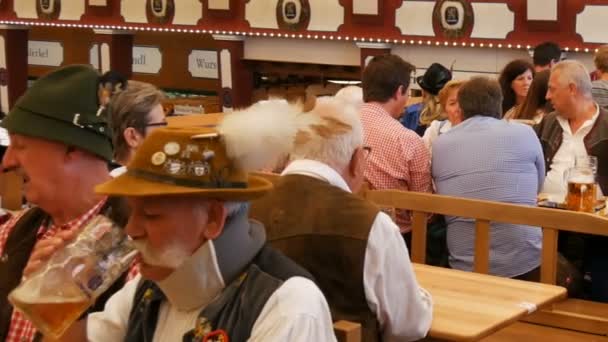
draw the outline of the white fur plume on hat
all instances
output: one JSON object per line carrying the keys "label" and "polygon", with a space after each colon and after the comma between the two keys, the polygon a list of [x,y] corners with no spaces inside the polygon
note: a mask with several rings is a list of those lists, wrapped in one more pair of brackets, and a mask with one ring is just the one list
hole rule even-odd
{"label": "white fur plume on hat", "polygon": [[258,170],[274,164],[278,159],[298,150],[300,146],[305,145],[315,149],[324,148],[321,146],[335,137],[353,131],[362,141],[362,132],[358,114],[358,107],[356,103],[352,103],[351,98],[322,97],[317,99],[315,106],[310,112],[303,113],[301,104],[290,104],[286,100],[276,99],[259,102],[246,109],[227,114],[218,128],[225,142],[228,156],[239,163],[240,167],[247,171]]}
{"label": "white fur plume on hat", "polygon": [[236,111],[225,116],[218,128],[225,142],[228,156],[238,162],[240,167],[247,171],[258,170],[267,166],[290,152],[297,132],[296,116],[302,112],[301,105],[291,104],[282,99],[272,99],[265,101],[261,101],[245,109]]}

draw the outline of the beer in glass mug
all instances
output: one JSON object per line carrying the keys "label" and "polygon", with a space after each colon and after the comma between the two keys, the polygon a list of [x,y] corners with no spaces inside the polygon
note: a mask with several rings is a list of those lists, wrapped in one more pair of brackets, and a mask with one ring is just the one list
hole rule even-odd
{"label": "beer in glass mug", "polygon": [[70,326],[94,303],[95,299],[109,288],[130,265],[136,252],[122,228],[103,215],[98,215],[89,222],[75,240],[59,250],[33,274],[8,295],[13,306],[27,317],[43,335],[55,339],[61,337]]}
{"label": "beer in glass mug", "polygon": [[594,211],[596,198],[596,192],[597,188],[595,182],[595,177],[592,169],[588,167],[575,167],[568,170],[567,181],[567,188],[566,205],[569,210],[587,212],[593,213]]}

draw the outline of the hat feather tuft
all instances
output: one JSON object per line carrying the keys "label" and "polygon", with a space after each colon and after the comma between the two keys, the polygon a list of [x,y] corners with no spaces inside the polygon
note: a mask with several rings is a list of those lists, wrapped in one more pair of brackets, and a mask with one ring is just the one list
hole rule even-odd
{"label": "hat feather tuft", "polygon": [[249,171],[262,169],[271,165],[291,151],[298,128],[295,117],[302,112],[301,104],[291,104],[282,99],[272,99],[265,101],[261,101],[245,109],[236,111],[225,116],[218,128],[224,139],[228,156],[237,162],[242,169]]}

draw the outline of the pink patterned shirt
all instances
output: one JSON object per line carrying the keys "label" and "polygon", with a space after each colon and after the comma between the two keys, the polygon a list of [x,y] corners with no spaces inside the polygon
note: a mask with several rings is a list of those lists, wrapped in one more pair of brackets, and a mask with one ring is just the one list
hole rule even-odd
{"label": "pink patterned shirt", "polygon": [[[431,192],[430,155],[422,140],[415,132],[404,127],[395,119],[380,105],[376,103],[365,103],[361,109],[361,118],[364,131],[364,137],[365,145],[371,147],[371,153],[367,161],[367,166],[365,172],[365,178],[370,184],[372,189],[382,190],[387,189],[422,192]],[[411,219],[408,211],[397,211],[397,221],[402,233],[409,232],[411,228]]]}

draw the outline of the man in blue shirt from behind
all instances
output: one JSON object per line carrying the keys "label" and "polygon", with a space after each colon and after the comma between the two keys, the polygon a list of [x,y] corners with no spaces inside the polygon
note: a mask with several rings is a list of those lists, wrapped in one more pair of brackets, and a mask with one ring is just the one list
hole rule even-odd
{"label": "man in blue shirt from behind", "polygon": [[[511,123],[500,119],[502,98],[501,90],[497,81],[483,77],[474,77],[459,89],[458,99],[464,118],[463,122],[438,138],[433,144],[432,167],[432,174],[438,194],[535,206],[537,194],[544,181],[545,169],[542,149],[537,137],[531,127],[517,123]],[[529,280],[538,280],[540,276],[539,268],[542,242],[542,231],[537,227],[492,222],[490,234],[490,273],[494,275]],[[475,245],[474,220],[466,218],[447,216],[448,230],[447,237],[450,254],[449,261],[451,268],[472,271]]]}

